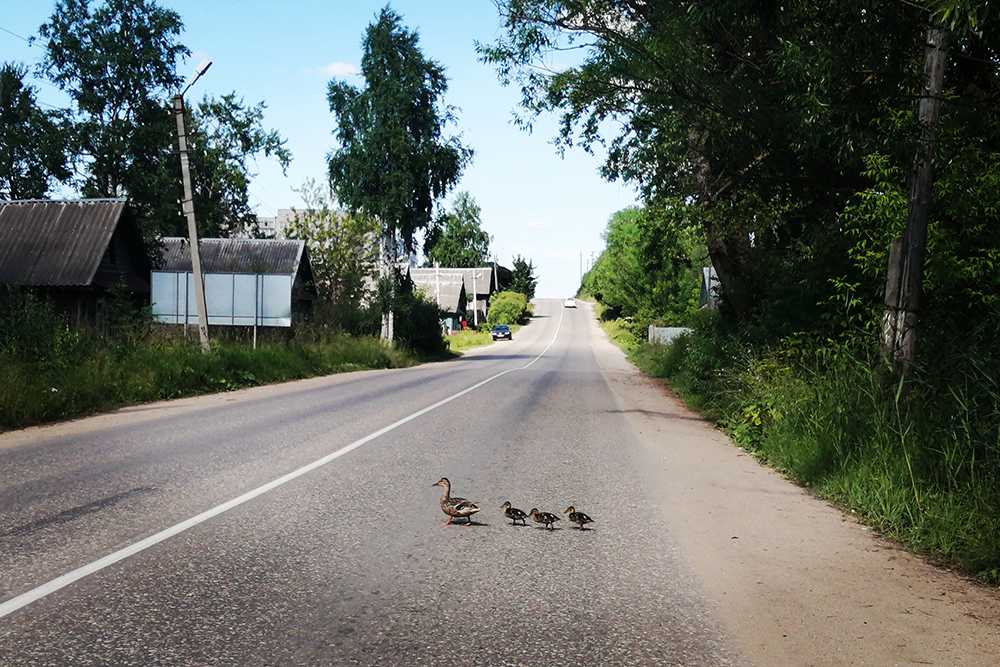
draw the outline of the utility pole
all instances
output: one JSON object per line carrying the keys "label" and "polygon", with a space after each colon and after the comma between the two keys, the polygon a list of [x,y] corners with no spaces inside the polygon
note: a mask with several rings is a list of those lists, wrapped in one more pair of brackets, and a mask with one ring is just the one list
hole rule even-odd
{"label": "utility pole", "polygon": [[173,100],[178,132],[178,142],[181,166],[184,197],[181,208],[187,219],[193,276],[198,314],[198,328],[202,352],[206,354],[210,353],[207,308],[205,296],[204,281],[201,266],[189,165],[184,118],[184,106],[183,95],[211,65],[211,61],[203,60],[196,69],[194,77],[181,92],[174,96]]}
{"label": "utility pole", "polygon": [[921,130],[916,167],[911,186],[905,235],[891,243],[883,316],[882,341],[883,353],[889,361],[894,375],[906,384],[912,379],[915,368],[919,318],[922,301],[922,284],[931,196],[934,177],[934,162],[938,139],[938,130],[945,68],[947,63],[947,31],[932,25],[928,31],[919,112]]}

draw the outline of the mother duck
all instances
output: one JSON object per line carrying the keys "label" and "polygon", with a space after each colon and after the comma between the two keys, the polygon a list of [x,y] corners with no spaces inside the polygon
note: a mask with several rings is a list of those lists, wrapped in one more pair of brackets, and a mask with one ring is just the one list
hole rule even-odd
{"label": "mother duck", "polygon": [[469,501],[463,498],[450,496],[451,482],[444,477],[432,486],[442,486],[444,489],[440,502],[441,509],[449,518],[445,525],[450,524],[453,518],[466,518],[468,522],[468,526],[472,524],[471,515],[478,512],[482,509],[477,503]]}

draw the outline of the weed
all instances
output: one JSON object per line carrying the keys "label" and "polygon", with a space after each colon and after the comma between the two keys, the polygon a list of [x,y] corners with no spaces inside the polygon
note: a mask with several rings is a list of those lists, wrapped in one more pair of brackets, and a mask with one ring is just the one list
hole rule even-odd
{"label": "weed", "polygon": [[891,538],[898,539],[914,550],[961,566],[988,583],[1000,584],[1000,391],[995,373],[995,346],[977,356],[946,356],[918,372],[919,382],[902,401],[898,385],[885,385],[875,344],[861,340],[809,342],[801,337],[771,346],[755,345],[706,318],[695,324],[695,332],[668,345],[640,345],[633,350],[630,358],[647,373],[666,379],[687,402],[726,429],[736,443],[820,495],[833,500]]}

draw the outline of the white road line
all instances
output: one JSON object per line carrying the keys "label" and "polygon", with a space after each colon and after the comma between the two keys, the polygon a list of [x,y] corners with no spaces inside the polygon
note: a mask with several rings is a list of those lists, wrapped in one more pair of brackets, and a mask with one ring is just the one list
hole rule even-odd
{"label": "white road line", "polygon": [[511,372],[526,369],[544,356],[554,343],[561,327],[562,311],[552,340],[541,353],[524,366],[503,371],[393,423],[326,456],[270,482],[124,548],[61,576],[18,596],[0,604],[0,619],[79,580],[138,553],[283,485],[348,453],[411,421],[469,393]]}

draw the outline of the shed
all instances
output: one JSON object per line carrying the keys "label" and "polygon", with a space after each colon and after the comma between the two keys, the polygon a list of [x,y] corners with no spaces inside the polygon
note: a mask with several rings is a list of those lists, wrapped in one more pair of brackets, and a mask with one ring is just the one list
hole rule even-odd
{"label": "shed", "polygon": [[441,310],[445,312],[444,323],[446,329],[450,331],[456,331],[461,329],[461,322],[466,316],[468,298],[465,283],[464,274],[461,269],[427,268],[409,268],[409,276],[416,291],[420,291],[429,299],[435,302]]}
{"label": "shed", "polygon": [[137,225],[126,201],[117,199],[92,199],[75,201],[35,200],[0,202],[0,284],[24,286],[51,300],[57,308],[68,315],[71,326],[87,325],[103,326],[102,298],[111,287],[119,287],[132,294],[137,302],[148,303],[150,292],[150,261]]}
{"label": "shed", "polygon": [[466,291],[469,296],[469,307],[472,323],[477,325],[481,322],[486,322],[487,316],[489,299],[497,291],[492,267],[458,268],[463,274]]}
{"label": "shed", "polygon": [[[199,246],[205,287],[208,324],[231,326],[265,326],[288,327],[301,320],[310,309],[317,293],[306,244],[301,240],[243,239],[200,239]],[[196,324],[197,314],[190,244],[186,238],[164,238],[162,263],[152,274],[153,315],[161,322],[175,324]]]}

